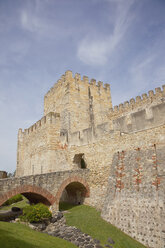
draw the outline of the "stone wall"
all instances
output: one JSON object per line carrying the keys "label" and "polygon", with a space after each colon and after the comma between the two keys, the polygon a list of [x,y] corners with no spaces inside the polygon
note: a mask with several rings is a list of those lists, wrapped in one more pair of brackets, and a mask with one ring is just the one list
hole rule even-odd
{"label": "stone wall", "polygon": [[17,176],[31,175],[50,172],[55,171],[62,171],[70,169],[70,167],[65,154],[64,147],[60,143],[60,115],[55,113],[50,113],[45,116],[31,127],[23,132],[21,128],[19,131],[18,136],[17,163],[16,177]]}
{"label": "stone wall", "polygon": [[158,104],[162,102],[162,101],[165,97],[165,85],[162,86],[162,91],[160,87],[156,88],[155,87],[155,92],[152,90],[149,91],[147,95],[147,93],[142,94],[142,96],[138,96],[134,99],[135,98],[131,98],[129,101],[125,101],[125,102],[111,108],[109,112],[109,118],[112,119],[116,119],[117,117],[121,117],[123,114],[130,113],[135,110],[137,111],[138,110],[142,108],[150,108],[150,106]]}
{"label": "stone wall", "polygon": [[[89,170],[87,179],[90,190],[90,197],[85,202],[102,210],[102,216],[123,230],[130,235],[143,243],[155,248],[164,248],[163,233],[164,228],[161,219],[164,221],[164,203],[162,200],[165,193],[164,172],[164,157],[163,153],[165,145],[165,85],[162,90],[156,87],[155,93],[149,90],[149,94],[143,94],[142,98],[139,96],[112,109],[110,90],[108,85],[103,86],[100,81],[96,86],[96,82],[93,78],[89,84],[87,76],[82,79],[79,74],[72,76],[72,72],[67,71],[48,93],[45,95],[44,104],[44,117],[31,127],[23,132],[20,130],[18,136],[17,176],[46,173],[56,171],[75,170],[75,174],[80,167],[80,163],[74,157],[79,158],[83,157],[85,164]],[[140,233],[141,226],[139,220],[145,225]],[[120,161],[117,169],[115,168],[117,159]],[[135,208],[135,212],[131,212],[131,208]],[[115,197],[113,193],[116,188]],[[152,223],[156,223],[154,228]],[[141,218],[144,214],[145,218]]]}
{"label": "stone wall", "polygon": [[[119,131],[113,131],[107,132],[103,135],[98,137],[98,139],[90,143],[85,143],[84,145],[68,144],[67,151],[68,156],[70,161],[73,163],[75,154],[84,154],[84,158],[86,162],[87,166],[90,170],[89,179],[89,183],[91,191],[91,200],[90,205],[96,206],[97,208],[102,209],[103,200],[105,196],[108,182],[109,175],[114,153],[117,151],[122,151],[122,150],[126,151],[133,150],[139,147],[145,150],[148,149],[148,146],[153,146],[154,144],[161,145],[165,145],[165,125],[161,125],[163,126],[152,129],[144,130],[140,132],[129,133],[127,134],[123,133],[122,135]],[[78,168],[75,163],[73,168]]]}
{"label": "stone wall", "polygon": [[112,105],[111,101],[110,88],[108,84],[103,87],[103,83],[99,81],[96,86],[96,80],[92,79],[89,84],[88,79],[85,75],[82,81],[79,74],[76,74],[74,79],[71,71],[67,71],[45,96],[44,101],[44,117],[29,128],[24,130],[20,129],[18,135],[17,163],[16,176],[21,176],[48,172],[68,170],[74,168],[73,164],[69,159],[67,151],[68,142],[73,142],[75,144],[74,139],[77,143],[77,137],[80,138],[78,142],[80,144],[88,143],[97,138],[97,134],[102,135],[102,129],[103,121],[108,120],[108,112]]}
{"label": "stone wall", "polygon": [[101,82],[96,83],[96,79],[91,79],[91,82],[85,75],[82,80],[80,74],[76,73],[74,78],[71,71],[67,71],[55,85],[51,89],[45,96],[44,103],[44,113],[45,115],[51,112],[55,112],[60,113],[61,119],[61,130],[66,130],[71,133],[82,130],[88,128],[94,128],[94,126],[102,123],[106,121],[109,109],[112,108],[110,89],[110,87],[107,83],[103,88],[103,83]]}
{"label": "stone wall", "polygon": [[7,178],[7,172],[5,171],[0,171],[0,179]]}
{"label": "stone wall", "polygon": [[161,248],[165,247],[165,224],[164,220],[165,214],[165,169],[164,165],[165,157],[165,146],[159,145],[155,145],[144,150],[139,148],[134,150],[119,152],[114,155],[109,177],[108,189],[106,194],[104,206],[102,213],[102,217],[113,224],[132,237],[151,248]]}
{"label": "stone wall", "polygon": [[20,193],[26,196],[31,202],[35,202],[40,201],[53,206],[54,209],[58,209],[60,199],[64,190],[68,187],[76,195],[77,192],[79,192],[84,201],[88,203],[88,199],[90,196],[90,190],[88,184],[88,178],[89,170],[85,169],[83,170],[79,169],[79,170],[49,173],[38,175],[34,175],[22,177],[3,179],[0,180],[0,206],[7,200],[13,196]]}
{"label": "stone wall", "polygon": [[120,132],[124,132],[126,133],[135,131],[139,131],[156,127],[157,126],[163,125],[165,122],[165,98],[161,98],[161,103],[155,104],[153,104],[149,106],[144,108],[144,107],[137,110],[131,111],[128,115],[128,112],[125,116],[124,114],[120,117],[117,118],[113,120],[113,126],[114,130],[119,130]]}

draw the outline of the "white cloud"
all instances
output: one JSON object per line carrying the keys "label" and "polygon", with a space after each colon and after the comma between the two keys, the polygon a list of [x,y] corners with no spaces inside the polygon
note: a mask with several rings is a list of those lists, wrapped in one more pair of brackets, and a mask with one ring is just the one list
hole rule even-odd
{"label": "white cloud", "polygon": [[153,88],[155,84],[157,84],[156,87],[161,86],[162,83],[163,85],[163,79],[165,83],[165,70],[163,65],[161,66],[160,64],[156,65],[157,61],[158,60],[153,57],[155,56],[152,56],[147,58],[139,64],[135,65],[133,69],[130,73],[132,85],[132,88],[135,87],[136,91],[145,91],[146,88],[152,89]]}
{"label": "white cloud", "polygon": [[[111,34],[106,37],[103,37],[103,39],[96,39],[98,38],[93,39],[93,37],[89,35],[86,37],[78,44],[77,55],[80,60],[86,64],[91,65],[105,65],[108,60],[111,54],[112,55],[116,50],[117,46],[121,43],[128,28],[132,22],[133,15],[129,13],[131,5],[133,4],[134,0],[128,1],[130,0],[124,1],[119,0],[114,2],[117,4],[116,20],[114,22],[114,26],[113,30],[110,30]],[[108,1],[111,2],[112,0]]]}
{"label": "white cloud", "polygon": [[24,29],[27,31],[39,34],[43,34],[48,31],[50,26],[49,19],[45,20],[44,16],[45,4],[48,2],[44,1],[38,0],[31,1],[29,0],[24,6],[24,7],[20,12],[20,21],[23,28]]}
{"label": "white cloud", "polygon": [[82,41],[79,45],[78,51],[78,55],[79,59],[85,63],[91,65],[89,64],[96,65],[102,65],[106,63],[107,61],[107,50],[109,45],[109,41],[108,43],[105,41],[95,41],[91,42],[90,39],[91,38],[87,38],[83,40]]}
{"label": "white cloud", "polygon": [[113,95],[113,104],[115,105],[125,101],[130,100],[133,96],[134,98],[138,95],[143,95],[141,94],[146,93],[150,90],[155,90],[153,89],[157,87],[161,87],[165,82],[165,64],[161,61],[159,61],[159,56],[157,56],[156,52],[152,54],[147,56],[146,54],[141,54],[132,64],[128,70],[128,74],[124,80],[124,81],[128,82],[129,87],[129,91],[128,88],[123,87],[117,92]]}
{"label": "white cloud", "polygon": [[43,28],[43,24],[42,24],[40,19],[36,17],[38,16],[31,14],[32,13],[25,11],[27,10],[22,10],[21,15],[21,23],[24,29],[25,29],[31,32],[35,32],[41,30]]}
{"label": "white cloud", "polygon": [[140,89],[145,89],[146,85],[147,86],[149,78],[153,77],[153,72],[151,73],[150,69],[154,62],[156,56],[154,54],[149,56],[147,56],[145,57],[143,53],[143,58],[142,56],[139,61],[139,57],[132,65],[132,66],[129,71],[131,83],[132,83],[132,86],[136,86],[137,91],[140,87]]}
{"label": "white cloud", "polygon": [[32,4],[24,7],[25,8],[20,11],[20,24],[24,31],[31,32],[33,36],[30,36],[34,38],[39,37],[40,42],[44,37],[47,41],[48,38],[54,38],[55,40],[60,39],[62,39],[72,35],[75,31],[75,27],[71,26],[68,28],[67,26],[63,25],[65,22],[64,23],[59,20],[56,16],[50,17],[46,15],[44,15],[44,7],[47,2],[47,0],[46,0],[42,2],[40,1],[35,1],[36,4],[33,6]]}
{"label": "white cloud", "polygon": [[147,88],[153,89],[152,88],[155,84],[157,88],[159,86],[164,83],[165,83],[165,60],[163,55],[164,47],[164,43],[165,33],[160,34],[163,35],[160,37],[158,36],[152,45],[153,46],[149,46],[145,53],[144,51],[140,52],[140,50],[138,55],[137,55],[132,63],[131,67],[129,69],[129,74],[132,87],[136,87],[137,92],[139,89],[140,91],[144,90]]}

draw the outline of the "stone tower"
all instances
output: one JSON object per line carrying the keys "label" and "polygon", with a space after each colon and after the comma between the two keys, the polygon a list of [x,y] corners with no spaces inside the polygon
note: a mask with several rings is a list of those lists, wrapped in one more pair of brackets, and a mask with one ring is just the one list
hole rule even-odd
{"label": "stone tower", "polygon": [[110,90],[110,85],[106,83],[103,88],[103,83],[99,81],[96,85],[96,80],[92,78],[89,83],[88,77],[84,76],[82,80],[80,74],[75,74],[74,78],[71,71],[67,71],[55,85],[51,89],[45,96],[44,101],[44,115],[46,115],[50,112],[60,113],[61,121],[61,131],[71,133],[85,129],[90,128],[94,131],[96,126],[103,123],[103,122],[107,121],[108,111],[112,106]]}
{"label": "stone tower", "polygon": [[89,83],[88,77],[84,76],[82,80],[80,74],[75,74],[74,78],[71,71],[67,71],[50,90],[45,96],[44,101],[44,117],[29,128],[23,131],[19,128],[18,138],[17,161],[17,165],[16,176],[36,174],[74,169],[73,160],[68,157],[68,146],[72,143],[77,144],[81,142],[82,144],[86,140],[87,143],[91,142],[92,137],[97,137],[98,131],[98,126],[108,121],[108,113],[110,108],[112,107],[110,91],[110,87],[107,83],[103,88],[103,83],[99,81],[96,85],[96,80],[92,79]]}
{"label": "stone tower", "polygon": [[58,172],[59,177],[64,173],[60,171],[68,171],[68,173],[79,172],[85,169],[90,172],[87,179],[90,189],[90,198],[85,202],[102,210],[102,217],[133,237],[149,247],[154,248],[161,248],[165,247],[164,231],[165,227],[165,168],[164,164],[165,158],[165,85],[161,88],[157,88],[153,91],[144,94],[131,99],[112,108],[110,89],[109,85],[103,85],[102,81],[97,83],[93,78],[90,83],[85,75],[82,80],[79,74],[72,75],[72,71],[67,71],[45,96],[44,101],[44,117],[29,128],[24,130],[20,129],[18,135],[18,148],[16,176],[23,176],[41,174],[46,173],[48,180],[52,181],[51,172]]}

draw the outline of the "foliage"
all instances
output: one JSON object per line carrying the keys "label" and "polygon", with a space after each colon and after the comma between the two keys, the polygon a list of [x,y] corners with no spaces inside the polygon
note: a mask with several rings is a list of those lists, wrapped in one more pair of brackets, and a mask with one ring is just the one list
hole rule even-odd
{"label": "foliage", "polygon": [[64,240],[54,237],[50,236],[46,234],[35,231],[29,228],[29,227],[22,224],[10,223],[4,222],[0,222],[0,247],[5,248],[46,248],[76,248],[76,246]]}
{"label": "foliage", "polygon": [[51,212],[49,211],[48,207],[41,203],[37,203],[39,204],[33,205],[28,206],[23,209],[23,215],[21,216],[20,217],[21,220],[26,221],[31,223],[34,222],[39,222],[45,219],[51,218],[52,216]]}
{"label": "foliage", "polygon": [[12,172],[13,173],[9,172],[7,173],[7,177],[10,178],[15,177],[16,171]]}
{"label": "foliage", "polygon": [[8,206],[12,204],[23,200],[23,198],[21,194],[18,194],[14,196],[7,200],[3,205],[4,206]]}
{"label": "foliage", "polygon": [[12,205],[5,206],[1,206],[0,208],[0,212],[2,209],[3,211],[6,210],[10,210],[12,206],[13,207],[16,207],[23,208],[29,205],[29,201],[27,200],[28,199],[23,196],[22,197],[23,197],[23,200],[20,201],[12,204]]}
{"label": "foliage", "polygon": [[[73,207],[69,209],[69,212],[65,213],[66,220],[68,225],[75,226],[92,237],[99,240],[103,246],[107,244],[107,240],[110,236],[115,242],[115,243],[112,248],[145,248],[145,246],[141,244],[127,235],[117,228],[109,223],[103,220],[100,216],[100,212],[98,211],[94,208],[88,206],[82,205],[78,205],[80,206],[71,206]],[[64,202],[62,206],[64,210]],[[68,205],[66,205],[67,210],[68,209]]]}

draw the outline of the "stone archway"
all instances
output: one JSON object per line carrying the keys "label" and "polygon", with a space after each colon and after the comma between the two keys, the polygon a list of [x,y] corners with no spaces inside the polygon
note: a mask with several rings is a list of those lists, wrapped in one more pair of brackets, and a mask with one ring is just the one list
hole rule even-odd
{"label": "stone archway", "polygon": [[10,191],[9,191],[1,196],[0,205],[0,206],[9,199],[14,196],[18,194],[22,194],[23,195],[32,203],[42,202],[43,203],[49,206],[54,204],[55,200],[55,197],[50,193],[46,190],[40,187],[28,185],[24,185],[15,188]]}
{"label": "stone archway", "polygon": [[64,190],[66,190],[69,202],[72,203],[77,204],[81,204],[83,203],[83,199],[90,196],[90,190],[88,185],[86,181],[83,179],[76,176],[77,177],[72,177],[67,179],[63,182],[58,190],[58,191],[55,198],[56,198],[56,203],[58,207],[59,205],[60,199],[63,194]]}

